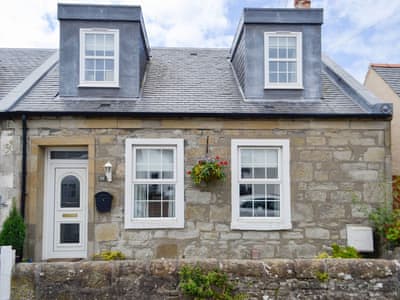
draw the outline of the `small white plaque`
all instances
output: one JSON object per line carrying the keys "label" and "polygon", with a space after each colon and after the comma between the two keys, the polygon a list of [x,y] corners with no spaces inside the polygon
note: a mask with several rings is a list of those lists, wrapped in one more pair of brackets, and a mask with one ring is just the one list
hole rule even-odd
{"label": "small white plaque", "polygon": [[373,239],[373,233],[372,228],[367,226],[353,225],[346,225],[347,235],[347,245],[350,246],[354,247],[357,251],[362,252],[373,252],[374,250]]}

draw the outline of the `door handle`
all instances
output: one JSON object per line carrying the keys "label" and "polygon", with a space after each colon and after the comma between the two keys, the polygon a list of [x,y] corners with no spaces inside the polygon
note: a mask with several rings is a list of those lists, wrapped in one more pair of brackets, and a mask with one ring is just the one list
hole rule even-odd
{"label": "door handle", "polygon": [[74,218],[78,217],[78,214],[76,213],[63,213],[62,216],[64,218]]}

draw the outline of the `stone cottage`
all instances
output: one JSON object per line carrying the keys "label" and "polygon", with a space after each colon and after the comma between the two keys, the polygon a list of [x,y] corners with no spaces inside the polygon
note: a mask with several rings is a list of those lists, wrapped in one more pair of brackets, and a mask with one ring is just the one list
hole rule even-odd
{"label": "stone cottage", "polygon": [[392,175],[400,178],[400,103],[400,64],[376,64],[371,64],[367,73],[364,84],[368,89],[385,102],[391,103],[393,106],[393,118],[391,122],[391,140],[392,162]]}
{"label": "stone cottage", "polygon": [[[379,101],[331,60],[321,55],[322,9],[305,8],[287,9],[244,9],[231,49],[153,48],[149,45],[140,7],[59,4],[60,50],[34,49],[0,49],[0,92],[1,164],[0,177],[1,215],[4,219],[14,197],[24,216],[28,229],[24,256],[37,260],[89,258],[103,250],[121,250],[127,257],[136,259],[197,257],[232,258],[311,257],[334,242],[346,245],[346,224],[367,224],[367,220],[352,201],[355,196],[368,207],[379,204],[383,199],[375,188],[377,183],[391,179],[390,131],[391,105]],[[201,159],[218,156],[228,161],[225,181],[197,186],[186,173]],[[110,210],[96,203],[107,202],[107,196],[113,196]]]}

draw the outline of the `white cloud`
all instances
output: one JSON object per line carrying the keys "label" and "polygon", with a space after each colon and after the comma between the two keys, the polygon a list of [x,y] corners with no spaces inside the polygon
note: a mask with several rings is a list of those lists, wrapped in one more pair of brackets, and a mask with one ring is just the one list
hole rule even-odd
{"label": "white cloud", "polygon": [[[312,7],[324,7],[323,50],[343,66],[361,81],[366,70],[369,62],[384,62],[391,63],[400,61],[400,52],[397,45],[400,38],[400,14],[395,13],[400,11],[400,1],[386,0],[312,0]],[[61,0],[60,2],[75,3],[118,4],[141,5],[151,46],[212,47],[230,47],[239,19],[230,19],[233,13],[227,10],[233,7],[237,9],[241,6],[257,6],[266,4],[274,7],[291,5],[293,0],[270,0],[263,2],[252,0],[246,0],[239,3],[232,0],[78,0]],[[58,22],[56,18],[57,8],[57,0],[3,0],[0,5],[0,47],[24,47],[57,48],[59,35]]]}
{"label": "white cloud", "polygon": [[[29,0],[19,0],[5,1],[3,0],[0,5],[0,47],[28,47],[55,48],[58,44],[58,26],[57,22],[49,24],[49,20],[55,20],[57,11],[56,1],[52,0],[41,0],[37,1]],[[51,30],[50,29],[53,25],[57,26]]]}

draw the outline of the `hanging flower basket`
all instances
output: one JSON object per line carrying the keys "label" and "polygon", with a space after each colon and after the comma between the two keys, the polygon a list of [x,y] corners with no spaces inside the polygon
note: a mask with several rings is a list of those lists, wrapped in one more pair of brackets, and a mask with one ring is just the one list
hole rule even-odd
{"label": "hanging flower basket", "polygon": [[214,158],[206,158],[198,161],[198,162],[191,170],[186,173],[190,175],[194,184],[199,185],[203,183],[207,184],[213,181],[225,180],[226,176],[224,171],[229,162],[221,160],[220,159],[219,155]]}

